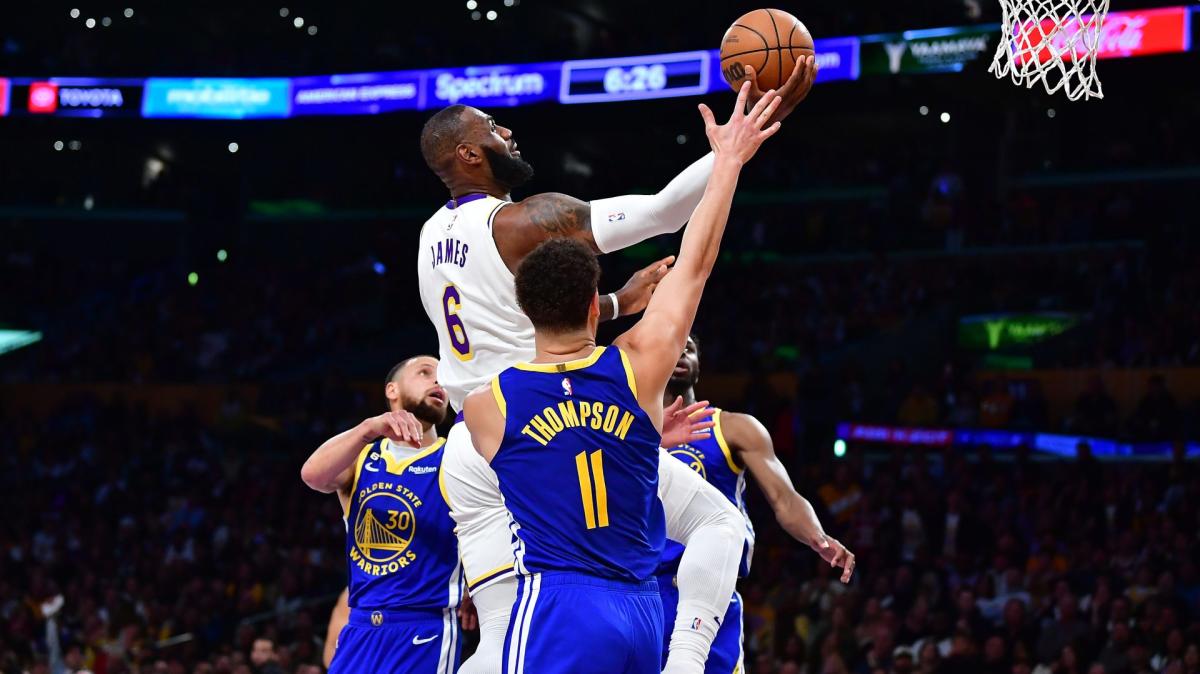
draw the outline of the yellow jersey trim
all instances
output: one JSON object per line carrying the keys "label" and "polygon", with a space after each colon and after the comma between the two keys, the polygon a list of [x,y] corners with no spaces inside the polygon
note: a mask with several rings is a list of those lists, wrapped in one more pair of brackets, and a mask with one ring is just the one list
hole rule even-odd
{"label": "yellow jersey trim", "polygon": [[514,563],[509,563],[490,570],[473,579],[467,581],[468,590],[474,590],[478,584],[499,578],[504,572],[512,570],[516,567]]}
{"label": "yellow jersey trim", "polygon": [[348,497],[343,505],[344,518],[348,517],[350,508],[350,504],[356,491],[363,464],[371,449],[375,443],[373,442],[367,444],[360,452],[358,458],[356,459],[351,488],[348,493]]}
{"label": "yellow jersey trim", "polygon": [[444,481],[444,472],[440,464],[438,467],[438,482],[439,490],[445,503],[450,510],[453,510]]}
{"label": "yellow jersey trim", "polygon": [[636,399],[638,395],[638,392],[635,375],[633,369],[625,351],[621,349],[618,349],[627,378],[629,387]]}
{"label": "yellow jersey trim", "polygon": [[406,459],[400,460],[393,457],[386,450],[391,440],[385,439],[381,448],[381,455],[385,458],[387,472],[398,475],[402,474],[410,465],[416,461],[426,457],[438,450],[447,441],[443,438],[439,438],[436,442],[429,446],[420,450],[414,455]]}
{"label": "yellow jersey trim", "polygon": [[714,429],[714,436],[723,453],[729,467],[735,474],[741,474],[744,469],[737,466],[732,454],[731,450],[725,438],[722,427],[721,418],[722,410],[718,409],[713,415]]}
{"label": "yellow jersey trim", "polygon": [[491,380],[491,389],[496,403],[503,418],[507,418],[507,409],[506,400],[503,393],[498,376]]}
{"label": "yellow jersey trim", "polygon": [[546,373],[556,373],[583,369],[589,367],[595,363],[604,352],[606,347],[599,346],[587,357],[579,359],[557,363],[517,363],[514,367],[521,370]]}

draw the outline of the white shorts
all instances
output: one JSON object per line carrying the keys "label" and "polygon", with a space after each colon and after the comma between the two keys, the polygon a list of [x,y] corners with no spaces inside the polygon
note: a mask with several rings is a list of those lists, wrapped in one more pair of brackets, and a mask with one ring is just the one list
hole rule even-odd
{"label": "white shorts", "polygon": [[441,474],[452,517],[455,521],[460,555],[471,594],[500,579],[514,575],[514,548],[508,513],[502,499],[497,476],[485,459],[476,452],[465,424],[461,422],[454,425],[448,435],[445,446]]}

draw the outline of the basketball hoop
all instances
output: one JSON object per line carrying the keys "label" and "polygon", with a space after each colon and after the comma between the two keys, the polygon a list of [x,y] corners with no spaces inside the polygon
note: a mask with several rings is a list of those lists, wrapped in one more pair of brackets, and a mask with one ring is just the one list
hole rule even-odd
{"label": "basketball hoop", "polygon": [[1002,37],[989,70],[999,78],[1009,77],[1013,83],[1031,88],[1040,81],[1051,95],[1062,89],[1070,100],[1103,98],[1101,83],[1096,71],[1096,57],[1103,36],[1101,28],[1111,0],[1000,0],[1003,12]]}

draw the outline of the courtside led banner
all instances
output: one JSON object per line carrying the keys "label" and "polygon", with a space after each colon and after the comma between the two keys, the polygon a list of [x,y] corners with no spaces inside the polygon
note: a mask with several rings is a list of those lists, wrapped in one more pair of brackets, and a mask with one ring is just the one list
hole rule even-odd
{"label": "courtside led banner", "polygon": [[1075,327],[1081,321],[1078,315],[1059,312],[1041,312],[1025,314],[992,314],[960,317],[957,333],[959,347],[970,349],[995,351],[1009,347],[1025,347],[1046,341]]}
{"label": "courtside led banner", "polygon": [[[1044,33],[1053,30],[1054,24],[1049,20],[1043,20],[1040,25],[1029,22],[1016,28],[1015,42],[1038,50],[1020,54],[1024,61],[1036,56],[1043,63],[1057,57],[1070,60],[1082,55],[1086,45],[1098,44],[1097,55],[1099,59],[1119,58],[1188,51],[1190,39],[1189,10],[1183,6],[1167,8],[1110,12],[1106,16],[1099,30],[1098,38],[1091,34],[1078,35],[1082,31],[1096,32],[1088,24],[1091,16],[1070,19],[1046,46],[1036,49],[1041,45]],[[1066,43],[1075,38],[1075,49],[1068,49]]]}
{"label": "courtside led banner", "polygon": [[[273,118],[314,115],[368,115],[410,110],[432,110],[458,103],[487,108],[554,102],[565,104],[625,101],[711,94],[729,90],[721,74],[718,49],[604,59],[286,78],[0,78],[0,116],[127,116],[224,119]],[[859,79],[860,75],[887,76],[961,71],[969,64],[988,60],[1002,38],[999,23],[814,40],[820,83]],[[1097,36],[1080,36],[1079,42],[1099,43],[1098,58],[1105,59],[1190,51],[1191,23],[1196,7],[1179,6],[1110,12]],[[1086,18],[1069,21],[1059,36],[1031,52],[1041,59],[1075,57],[1064,52],[1066,40],[1086,26]],[[1009,40],[1033,40],[1037,24],[1021,26]]]}
{"label": "courtside led banner", "polygon": [[991,57],[1000,35],[996,25],[911,31],[897,34],[874,35],[861,38],[861,74],[868,75],[916,74],[960,71],[969,63]]}
{"label": "courtside led banner", "polygon": [[249,79],[227,78],[150,78],[146,80],[142,111],[144,117],[151,118],[160,117],[209,118],[232,119],[286,117],[290,114],[290,80],[282,78],[259,78]]}
{"label": "courtside led banner", "polygon": [[562,69],[562,63],[529,64],[485,66],[443,70],[433,70],[424,72],[425,90],[421,108],[434,109],[460,103],[480,107],[513,107],[533,103],[558,99]]}
{"label": "courtside led banner", "polygon": [[374,73],[294,78],[291,89],[292,103],[291,110],[293,115],[330,115],[377,114],[401,110],[419,110],[422,79],[420,72],[397,72],[393,73]]}

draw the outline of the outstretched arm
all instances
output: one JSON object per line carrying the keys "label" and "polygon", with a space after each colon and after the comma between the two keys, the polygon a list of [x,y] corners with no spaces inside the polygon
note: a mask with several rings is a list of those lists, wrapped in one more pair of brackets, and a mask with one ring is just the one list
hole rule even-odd
{"label": "outstretched arm", "polygon": [[737,457],[750,473],[763,492],[781,527],[797,540],[807,545],[833,566],[843,569],[842,582],[849,582],[855,567],[855,557],[838,541],[825,533],[810,502],[797,492],[787,471],[776,455],[770,435],[758,420],[750,415],[722,412],[720,417],[722,434]]}
{"label": "outstretched arm", "polygon": [[629,331],[619,337],[614,343],[627,351],[639,382],[639,400],[654,420],[661,417],[662,393],[693,322],[704,286],[716,260],[741,168],[755,153],[763,141],[779,130],[779,122],[763,129],[764,122],[779,104],[779,99],[771,93],[761,99],[748,114],[744,112],[750,83],[744,83],[729,122],[718,126],[707,106],[700,106],[707,133],[716,158],[713,174],[685,232],[675,267],[661,282],[657,292],[652,296],[642,319]]}

